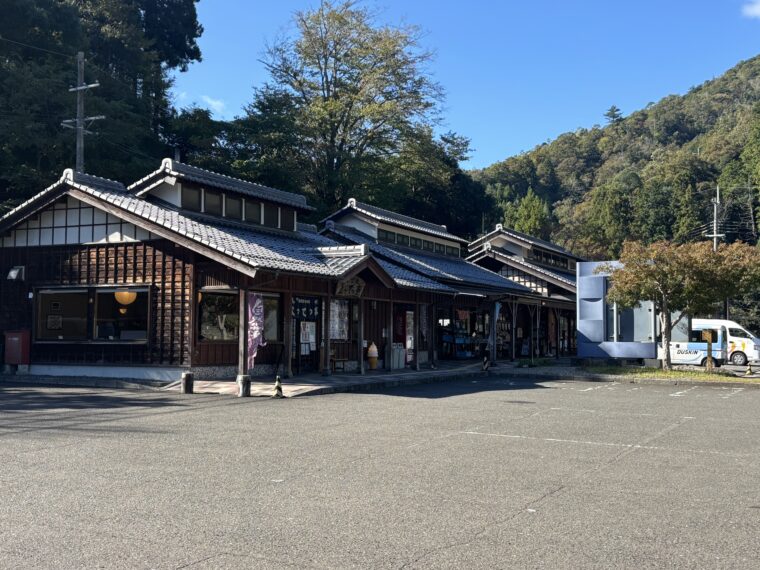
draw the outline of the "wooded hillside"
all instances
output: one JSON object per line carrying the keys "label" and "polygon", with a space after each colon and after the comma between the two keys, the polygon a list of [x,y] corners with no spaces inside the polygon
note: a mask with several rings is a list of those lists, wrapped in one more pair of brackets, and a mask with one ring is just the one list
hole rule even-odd
{"label": "wooded hillside", "polygon": [[607,124],[564,134],[553,141],[473,173],[475,179],[486,185],[488,194],[495,199],[507,225],[554,240],[589,258],[616,258],[625,238],[647,242],[668,239],[687,241],[702,239],[713,213],[711,201],[719,184],[724,202],[719,211],[720,229],[731,240],[756,241],[755,212],[760,168],[760,57],[756,57],[693,89],[683,96],[670,96],[624,118],[614,105],[604,114]]}

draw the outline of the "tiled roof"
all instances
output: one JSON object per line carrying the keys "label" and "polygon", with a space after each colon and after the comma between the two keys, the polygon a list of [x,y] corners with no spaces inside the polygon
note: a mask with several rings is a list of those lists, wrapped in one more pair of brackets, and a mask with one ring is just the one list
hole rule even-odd
{"label": "tiled roof", "polygon": [[11,219],[17,214],[23,211],[34,203],[40,202],[43,197],[48,195],[52,195],[54,191],[60,189],[63,184],[74,184],[105,191],[119,193],[124,193],[126,189],[122,183],[112,180],[88,174],[76,172],[72,169],[65,169],[60,179],[40,192],[8,212],[0,218],[0,226],[7,220]]}
{"label": "tiled roof", "polygon": [[457,290],[453,288],[426,277],[380,258],[376,260],[392,278],[399,287],[415,289],[419,289],[446,294],[456,294]]}
{"label": "tiled roof", "polygon": [[71,184],[76,188],[94,197],[180,235],[235,259],[254,268],[318,275],[329,277],[339,277],[368,258],[360,252],[338,256],[320,250],[320,248],[336,248],[339,244],[315,232],[304,231],[288,235],[225,225],[215,226],[199,222],[176,211],[159,206],[128,193],[93,188],[78,184]]}
{"label": "tiled roof", "polygon": [[479,246],[486,241],[490,241],[494,237],[500,234],[503,234],[524,243],[533,246],[537,246],[553,252],[561,254],[577,260],[583,259],[560,246],[551,242],[537,238],[510,228],[505,228],[500,224],[498,224],[494,230],[470,243],[470,251],[476,252]]}
{"label": "tiled roof", "polygon": [[575,289],[576,285],[576,280],[575,275],[551,270],[530,262],[526,260],[522,257],[508,254],[496,248],[476,252],[469,258],[474,259],[479,259],[486,255],[492,254],[497,259],[504,263],[511,264],[524,269],[535,274],[542,275],[565,284]]}
{"label": "tiled roof", "polygon": [[308,204],[305,196],[272,188],[237,178],[221,174],[166,158],[162,162],[159,169],[132,184],[127,189],[138,194],[147,188],[156,178],[164,176],[171,176],[215,188],[233,191],[248,196],[281,204],[301,210],[315,210]]}
{"label": "tiled roof", "polygon": [[406,249],[395,249],[376,243],[374,239],[350,227],[333,224],[328,224],[327,231],[348,242],[368,245],[371,251],[381,257],[397,265],[462,291],[462,289],[479,289],[495,290],[507,293],[529,293],[529,289],[461,258],[433,255],[418,251]]}
{"label": "tiled roof", "polygon": [[461,243],[468,244],[466,240],[448,232],[446,226],[431,223],[394,212],[375,206],[357,201],[352,197],[346,206],[337,212],[326,218],[323,222],[329,219],[337,220],[344,215],[353,211],[366,216],[374,220],[409,229],[421,233]]}

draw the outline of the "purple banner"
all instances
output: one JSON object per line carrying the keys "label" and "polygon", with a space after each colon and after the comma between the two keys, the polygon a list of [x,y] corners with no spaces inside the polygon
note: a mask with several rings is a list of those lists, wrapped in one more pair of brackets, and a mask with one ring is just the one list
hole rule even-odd
{"label": "purple banner", "polygon": [[248,333],[247,346],[247,369],[251,371],[254,367],[254,361],[259,347],[267,346],[264,336],[264,307],[263,298],[260,294],[252,293],[248,293],[247,302],[248,311],[247,320]]}

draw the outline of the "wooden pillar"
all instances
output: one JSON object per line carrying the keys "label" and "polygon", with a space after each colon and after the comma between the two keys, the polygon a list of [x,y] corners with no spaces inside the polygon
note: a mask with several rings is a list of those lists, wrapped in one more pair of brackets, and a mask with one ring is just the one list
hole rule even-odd
{"label": "wooden pillar", "polygon": [[392,357],[393,353],[392,349],[393,339],[393,302],[389,300],[388,305],[389,312],[388,313],[386,335],[386,364],[385,368],[390,371],[392,368]]}
{"label": "wooden pillar", "polygon": [[497,300],[492,303],[489,336],[490,354],[490,363],[496,362],[497,351],[496,350],[496,341],[497,313],[496,309],[497,305]]}
{"label": "wooden pillar", "polygon": [[512,327],[511,336],[511,341],[512,347],[511,360],[514,361],[516,360],[516,333],[517,313],[519,306],[519,301],[515,301],[510,304],[511,316]]}
{"label": "wooden pillar", "polygon": [[[323,376],[329,376],[331,373],[331,353],[330,330],[331,308],[331,300],[332,298],[331,291],[329,291],[325,300],[325,305],[323,325],[323,337],[324,351],[323,368],[322,372]],[[332,284],[328,285],[331,289]]]}
{"label": "wooden pillar", "polygon": [[556,337],[555,341],[556,345],[556,358],[559,359],[560,357],[560,341],[561,337],[560,328],[560,309],[556,308],[554,309],[555,319],[555,329]]}
{"label": "wooden pillar", "polygon": [[358,323],[357,346],[358,369],[358,373],[362,375],[365,374],[364,355],[364,349],[363,345],[364,337],[364,300],[360,298],[357,299],[358,309]]}
{"label": "wooden pillar", "polygon": [[238,366],[238,375],[246,375],[248,372],[248,352],[247,348],[248,342],[247,334],[248,330],[247,313],[247,291],[242,287],[239,291],[239,343]]}
{"label": "wooden pillar", "polygon": [[430,304],[428,310],[430,311],[429,320],[429,364],[431,368],[435,368],[436,364],[435,357],[437,347],[436,330],[437,326],[436,309],[434,304]]}
{"label": "wooden pillar", "polygon": [[419,304],[415,301],[414,310],[414,324],[413,328],[414,348],[414,370],[420,370],[419,357],[419,334],[420,330],[419,323]]}
{"label": "wooden pillar", "polygon": [[284,293],[283,298],[283,311],[284,317],[283,336],[284,348],[283,357],[284,361],[283,366],[285,379],[293,376],[292,368],[293,330],[293,324],[292,293],[289,291]]}

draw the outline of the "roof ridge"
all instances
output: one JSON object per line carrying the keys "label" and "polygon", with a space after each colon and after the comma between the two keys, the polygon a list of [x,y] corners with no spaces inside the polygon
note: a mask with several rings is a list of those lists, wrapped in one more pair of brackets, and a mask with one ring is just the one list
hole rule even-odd
{"label": "roof ridge", "polygon": [[361,202],[353,198],[349,198],[348,205],[352,207],[368,206],[375,209],[382,211],[397,217],[406,218],[415,222],[418,222],[441,228],[448,232],[447,226],[443,224],[438,224],[417,218],[391,210],[372,204],[365,202]]}

